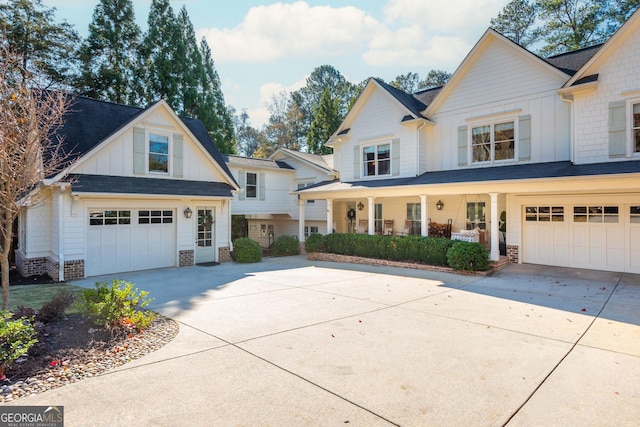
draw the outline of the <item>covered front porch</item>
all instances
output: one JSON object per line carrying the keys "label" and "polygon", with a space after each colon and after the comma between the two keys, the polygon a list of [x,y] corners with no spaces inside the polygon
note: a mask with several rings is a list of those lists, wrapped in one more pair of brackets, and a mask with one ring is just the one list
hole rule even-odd
{"label": "covered front porch", "polygon": [[[505,232],[505,214],[501,215],[504,221],[500,221],[501,213],[506,211],[506,194],[495,192],[484,193],[440,194],[403,194],[409,192],[402,188],[396,188],[394,192],[386,188],[375,191],[380,194],[376,196],[365,195],[360,192],[334,193],[332,197],[325,199],[327,203],[326,221],[328,230],[340,233],[356,233],[401,236],[415,235],[450,238],[481,243],[490,253],[490,260],[499,261],[502,246],[502,255],[506,255]],[[300,203],[299,224],[301,240],[304,241],[305,214],[305,203]]]}

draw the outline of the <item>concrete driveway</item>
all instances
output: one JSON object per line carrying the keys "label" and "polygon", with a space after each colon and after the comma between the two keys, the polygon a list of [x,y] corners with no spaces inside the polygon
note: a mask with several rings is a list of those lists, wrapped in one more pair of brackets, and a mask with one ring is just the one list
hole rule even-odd
{"label": "concrete driveway", "polygon": [[[637,426],[640,420],[640,276],[514,264],[488,278],[382,267],[307,261],[304,257],[270,258],[259,264],[169,269],[117,275],[152,293],[155,310],[180,322],[180,334],[164,348],[104,375],[15,402],[19,405],[64,405],[66,426],[246,425],[251,426],[314,425],[513,426]],[[75,282],[90,287],[97,279]]]}

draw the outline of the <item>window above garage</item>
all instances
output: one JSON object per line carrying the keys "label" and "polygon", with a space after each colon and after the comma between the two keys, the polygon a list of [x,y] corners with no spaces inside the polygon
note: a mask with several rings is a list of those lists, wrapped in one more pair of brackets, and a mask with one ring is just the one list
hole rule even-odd
{"label": "window above garage", "polygon": [[159,130],[140,128],[133,128],[133,172],[137,175],[170,175],[174,177],[183,177],[183,135],[175,133],[174,134]]}

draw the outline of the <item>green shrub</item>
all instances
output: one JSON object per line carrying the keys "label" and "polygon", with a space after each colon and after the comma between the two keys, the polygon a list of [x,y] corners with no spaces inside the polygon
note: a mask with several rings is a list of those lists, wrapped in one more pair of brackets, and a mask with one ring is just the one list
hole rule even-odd
{"label": "green shrub", "polygon": [[323,242],[326,252],[339,254],[400,261],[410,261],[428,264],[446,266],[448,265],[446,255],[448,250],[453,244],[450,239],[415,236],[406,236],[400,237],[372,235],[334,233],[323,237]]}
{"label": "green shrub", "polygon": [[317,233],[312,233],[306,238],[305,245],[305,249],[308,253],[313,252],[325,252],[326,248],[324,240],[322,235]]}
{"label": "green shrub", "polygon": [[249,238],[237,238],[233,243],[234,250],[233,251],[233,258],[235,262],[242,263],[249,263],[260,262],[262,259],[262,250],[257,242]]}
{"label": "green shrub", "polygon": [[149,327],[155,318],[155,313],[144,308],[154,299],[148,298],[148,291],[139,291],[130,282],[115,279],[110,285],[106,283],[96,283],[95,289],[86,289],[82,291],[78,308],[80,312],[92,318],[96,324],[110,328],[121,328],[134,327],[139,331]]}
{"label": "green shrub", "polygon": [[4,378],[4,370],[12,363],[21,356],[27,353],[30,347],[37,342],[36,331],[32,323],[29,318],[12,319],[12,314],[3,310],[0,314],[0,380]]}
{"label": "green shrub", "polygon": [[453,245],[447,252],[447,260],[449,265],[456,270],[481,271],[486,271],[489,267],[489,256],[487,251],[479,243],[456,241]]}
{"label": "green shrub", "polygon": [[287,235],[283,235],[276,239],[272,246],[272,255],[277,257],[282,256],[286,256],[297,255],[300,253],[299,246],[299,242],[296,237]]}
{"label": "green shrub", "polygon": [[63,318],[65,310],[73,304],[75,298],[70,292],[62,291],[56,294],[50,301],[44,304],[35,316],[35,320],[44,323],[49,323]]}

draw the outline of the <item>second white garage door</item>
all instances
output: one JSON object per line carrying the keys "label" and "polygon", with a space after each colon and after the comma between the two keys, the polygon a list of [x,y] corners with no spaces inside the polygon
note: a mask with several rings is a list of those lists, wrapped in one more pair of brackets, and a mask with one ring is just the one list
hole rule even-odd
{"label": "second white garage door", "polygon": [[640,206],[631,205],[597,204],[580,204],[572,205],[551,204],[547,205],[524,205],[523,232],[523,261],[528,263],[627,272],[640,273],[640,263],[637,258],[640,253]]}
{"label": "second white garage door", "polygon": [[89,220],[87,240],[86,275],[91,276],[138,270],[175,266],[177,257],[175,211],[171,209],[158,210],[140,209],[116,209],[110,210],[90,209],[89,214]]}

